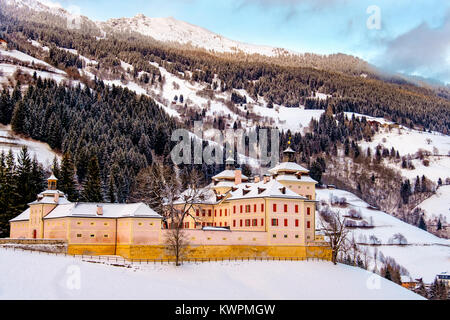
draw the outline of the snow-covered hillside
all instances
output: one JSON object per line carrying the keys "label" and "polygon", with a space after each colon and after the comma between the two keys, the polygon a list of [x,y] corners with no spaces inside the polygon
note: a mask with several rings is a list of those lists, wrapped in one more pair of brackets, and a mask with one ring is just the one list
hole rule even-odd
{"label": "snow-covered hillside", "polygon": [[[63,81],[69,82],[66,72],[58,69],[41,60],[38,59],[19,51],[15,50],[8,51],[0,49],[0,60],[11,59],[11,61],[0,62],[0,85],[8,83],[8,80],[13,77],[17,70],[19,70],[31,76],[36,72],[37,76],[46,79],[52,79],[59,83]],[[16,62],[23,64],[19,66]],[[73,81],[74,83],[78,83],[77,81]]]}
{"label": "snow-covered hillside", "polygon": [[181,44],[189,44],[195,47],[202,48],[211,51],[222,53],[233,53],[242,52],[250,54],[260,54],[268,56],[275,56],[281,53],[288,53],[288,51],[283,49],[243,43],[229,39],[198,26],[193,25],[183,21],[177,20],[173,17],[161,18],[149,18],[142,14],[139,14],[134,17],[130,18],[111,19],[105,22],[96,22],[101,29],[110,28],[116,31],[127,32],[136,32],[163,42],[175,42]]}
{"label": "snow-covered hillside", "polygon": [[0,152],[8,153],[10,149],[12,150],[14,155],[17,156],[23,146],[27,146],[31,157],[36,156],[38,161],[45,167],[51,165],[56,154],[56,153],[52,151],[48,144],[32,140],[33,139],[23,139],[18,137],[11,132],[11,126],[6,126],[0,125]]}
{"label": "snow-covered hillside", "polygon": [[444,217],[448,223],[450,220],[450,185],[445,185],[438,188],[435,194],[421,203],[421,204],[417,207],[423,209],[427,218],[435,218],[439,219],[440,216]]}
{"label": "snow-covered hillside", "polygon": [[[392,256],[398,263],[409,271],[412,278],[423,278],[425,282],[431,283],[437,274],[450,269],[450,240],[442,239],[434,235],[416,227],[406,223],[384,212],[372,208],[365,202],[351,193],[341,190],[317,189],[317,198],[321,203],[321,208],[324,208],[324,204],[329,205],[332,210],[337,211],[342,215],[348,216],[350,210],[355,211],[361,215],[361,219],[348,219],[361,227],[353,228],[350,237],[354,236],[355,240],[359,243],[362,248],[366,248],[370,251],[372,255],[375,248],[385,256]],[[330,205],[333,198],[341,199],[345,198],[347,205],[343,207]],[[401,234],[406,238],[407,244],[403,245],[396,245],[397,241],[395,238],[395,234]],[[371,261],[372,268],[375,261]],[[368,227],[362,227],[365,223]],[[381,262],[377,262],[378,268]],[[317,215],[317,220],[319,220],[319,215]]]}
{"label": "snow-covered hillside", "polygon": [[339,299],[372,300],[383,299],[420,300],[424,298],[396,284],[362,269],[343,265],[334,266],[331,262],[306,261],[302,262],[284,262],[280,261],[262,262],[220,262],[197,264],[186,264],[178,268],[171,265],[139,265],[129,268],[84,262],[74,258],[0,249],[0,292],[0,299],[152,299],[159,300],[172,299],[235,300],[268,299],[278,300],[317,299]]}
{"label": "snow-covered hillside", "polygon": [[[386,164],[391,167],[400,171],[405,178],[414,179],[418,176],[424,175],[429,179],[436,183],[440,177],[444,182],[446,178],[450,178],[450,136],[435,132],[427,132],[411,129],[401,126],[394,128],[388,126],[381,128],[379,133],[374,136],[371,142],[362,141],[361,145],[364,150],[371,148],[374,154],[375,149],[379,145],[390,150],[392,147],[399,152],[400,157],[405,157],[411,161],[415,169],[406,169],[401,167],[402,161],[398,160],[385,160]],[[382,124],[389,124],[391,123],[381,118],[366,117],[368,121],[376,121]],[[424,162],[417,154],[421,149],[427,161]]]}

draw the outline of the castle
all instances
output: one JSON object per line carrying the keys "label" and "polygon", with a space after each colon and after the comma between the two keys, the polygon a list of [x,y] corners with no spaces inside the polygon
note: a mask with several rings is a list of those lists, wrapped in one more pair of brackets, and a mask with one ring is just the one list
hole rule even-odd
{"label": "castle", "polygon": [[[260,256],[283,257],[317,257],[330,259],[331,251],[324,241],[315,234],[315,219],[316,211],[315,188],[317,182],[309,176],[309,171],[293,161],[294,151],[289,147],[284,153],[283,162],[269,170],[269,174],[262,178],[254,177],[252,181],[239,170],[234,170],[234,160],[228,158],[225,171],[213,177],[211,184],[204,189],[206,197],[193,206],[183,225],[188,245],[189,256],[202,258],[215,257],[247,257]],[[143,203],[129,204],[89,203],[73,203],[68,201],[63,193],[57,190],[57,178],[52,175],[48,180],[48,190],[39,194],[37,200],[29,204],[29,208],[17,217],[11,220],[11,239],[57,239],[66,240],[69,254],[121,255],[126,258],[147,259],[159,259],[168,257],[165,242],[168,230],[163,222],[163,217]],[[184,201],[178,200],[175,205],[182,206]]]}

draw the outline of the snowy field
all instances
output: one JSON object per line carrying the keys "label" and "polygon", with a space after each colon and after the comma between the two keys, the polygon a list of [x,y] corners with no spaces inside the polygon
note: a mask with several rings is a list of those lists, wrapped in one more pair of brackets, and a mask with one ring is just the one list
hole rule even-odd
{"label": "snowy field", "polygon": [[398,299],[405,300],[422,298],[412,292],[385,279],[364,270],[344,265],[335,266],[330,262],[220,262],[197,264],[187,264],[177,268],[172,265],[143,265],[129,268],[83,262],[75,258],[0,249],[0,299],[126,299],[183,300],[188,299],[219,300],[229,300],[272,299],[276,300],[319,299],[327,300],[332,299],[376,300],[381,299]]}
{"label": "snowy field", "polygon": [[[397,262],[408,270],[413,278],[423,278],[425,283],[431,283],[437,274],[446,271],[450,271],[450,240],[443,239],[423,230],[402,221],[384,212],[377,210],[369,209],[368,204],[353,194],[342,190],[317,189],[317,200],[330,203],[330,197],[346,198],[348,204],[347,208],[331,207],[332,210],[338,211],[343,215],[347,215],[349,210],[353,209],[361,213],[362,220],[355,220],[358,224],[364,221],[368,222],[374,226],[374,228],[361,228],[351,229],[356,241],[361,244],[371,244],[370,237],[375,236],[379,241],[380,245],[375,246],[361,245],[367,248],[372,252],[376,248],[386,256],[393,257]],[[407,245],[392,245],[391,240],[396,233],[400,233],[407,239]]]}
{"label": "snowy field", "polygon": [[446,185],[440,187],[435,194],[431,197],[422,202],[418,207],[424,210],[428,218],[435,217],[440,217],[441,215],[446,218],[447,221],[450,222],[450,185]]}
{"label": "snowy field", "polygon": [[27,146],[29,153],[32,159],[36,155],[38,162],[39,162],[46,167],[52,164],[54,157],[57,154],[53,152],[48,144],[40,142],[30,139],[23,139],[16,136],[12,133],[10,125],[6,126],[0,124],[0,152],[4,151],[6,155],[9,151],[11,149],[17,160],[17,156],[23,146]]}

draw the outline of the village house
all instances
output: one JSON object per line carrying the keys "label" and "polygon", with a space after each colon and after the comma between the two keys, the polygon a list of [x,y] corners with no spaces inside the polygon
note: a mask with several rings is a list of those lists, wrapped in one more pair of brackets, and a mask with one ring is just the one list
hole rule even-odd
{"label": "village house", "polygon": [[[234,161],[228,158],[226,170],[215,176],[211,184],[205,188],[206,199],[195,205],[191,214],[184,222],[184,232],[189,244],[189,256],[205,258],[218,257],[246,257],[261,256],[306,258],[313,257],[331,259],[331,251],[320,234],[316,238],[315,229],[316,199],[315,189],[316,181],[311,178],[307,169],[293,162],[294,151],[289,148],[284,152],[284,161],[270,170],[264,178],[254,177],[253,181],[234,168]],[[143,203],[129,204],[89,203],[71,203],[63,193],[57,190],[57,179],[52,175],[48,180],[48,189],[38,195],[37,200],[29,204],[29,208],[11,221],[10,239],[57,239],[66,241],[69,254],[93,254],[120,255],[126,258],[149,259],[159,259],[168,257],[165,240],[169,232],[162,220],[162,216]],[[182,206],[182,201],[175,204]]]}
{"label": "village house", "polygon": [[8,46],[8,45],[7,41],[1,38],[0,39],[0,49],[5,50],[7,50]]}

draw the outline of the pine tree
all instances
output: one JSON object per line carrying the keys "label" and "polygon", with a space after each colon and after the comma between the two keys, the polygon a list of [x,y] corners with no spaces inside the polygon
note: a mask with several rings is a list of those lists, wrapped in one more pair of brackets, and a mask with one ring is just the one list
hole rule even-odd
{"label": "pine tree", "polygon": [[61,170],[59,162],[58,157],[55,155],[53,159],[52,167],[52,172],[53,174],[58,180],[61,179]]}
{"label": "pine tree", "polygon": [[93,156],[90,160],[88,166],[86,181],[84,185],[83,191],[82,196],[83,194],[83,200],[87,202],[103,202],[102,187],[101,188],[100,170],[97,156]]}
{"label": "pine tree", "polygon": [[421,215],[419,221],[418,227],[423,230],[427,231],[427,226],[425,221],[423,217],[423,215]]}
{"label": "pine tree", "polygon": [[112,173],[111,172],[109,179],[108,194],[109,202],[111,203],[115,203],[116,201],[115,188],[114,181],[114,177]]}
{"label": "pine tree", "polygon": [[32,167],[33,167],[27,147],[23,146],[18,156],[17,162],[18,162],[16,170],[17,174],[16,179],[16,186],[19,193],[18,210],[23,211],[27,208],[27,204],[35,199],[36,193],[33,194],[34,190],[32,185],[33,181],[32,176]]}
{"label": "pine tree", "polygon": [[69,201],[74,202],[78,200],[78,192],[75,183],[75,171],[74,164],[72,160],[71,154],[72,153],[68,152],[63,155],[60,172],[60,177],[58,183],[59,189],[66,194]]}
{"label": "pine tree", "polygon": [[18,133],[25,133],[25,125],[26,111],[26,107],[23,101],[19,101],[15,106],[12,117],[11,122],[11,126],[14,131]]}
{"label": "pine tree", "polygon": [[442,225],[440,217],[437,224],[437,231],[441,230],[442,229]]}

